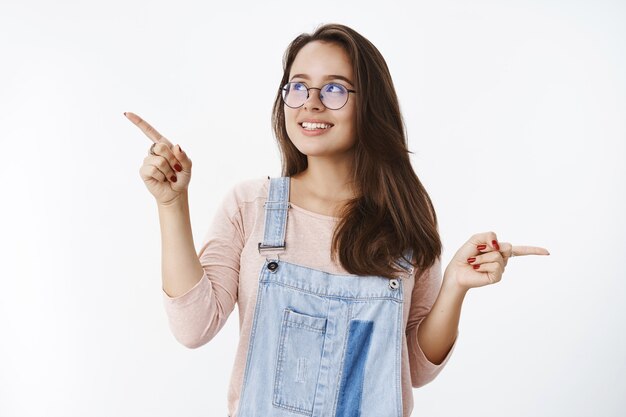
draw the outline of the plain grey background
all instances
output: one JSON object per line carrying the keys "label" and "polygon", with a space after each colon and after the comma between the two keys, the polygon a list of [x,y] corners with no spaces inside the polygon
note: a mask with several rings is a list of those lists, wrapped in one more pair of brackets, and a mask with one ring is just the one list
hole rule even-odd
{"label": "plain grey background", "polygon": [[0,199],[0,416],[225,416],[228,383],[238,336],[238,310],[233,312],[226,326],[210,343],[193,351],[178,344],[170,333],[162,304],[160,265],[160,234],[156,205],[137,173],[151,142],[121,114],[135,111],[188,153],[194,164],[189,197],[195,244],[199,248],[218,204],[231,186],[244,179],[280,174],[279,153],[270,129],[271,106],[281,75],[281,58],[286,45],[298,34],[330,22],[346,23],[372,41],[386,58],[396,86],[407,128],[414,167],[435,202],[444,246],[444,266],[471,234],[493,230],[501,241],[547,247],[552,255],[512,259],[499,284],[470,291],[463,307],[458,344],[449,364],[435,381],[415,391],[414,416],[623,416],[626,363],[624,284],[626,157],[626,4],[621,1],[584,1],[274,2],[110,1],[104,2],[4,0],[0,5],[0,123],[2,195]]}

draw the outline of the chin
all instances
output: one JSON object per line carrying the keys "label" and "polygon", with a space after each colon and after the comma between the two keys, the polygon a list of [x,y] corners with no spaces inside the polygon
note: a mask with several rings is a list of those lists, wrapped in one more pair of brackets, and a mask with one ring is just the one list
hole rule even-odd
{"label": "chin", "polygon": [[[338,148],[334,147],[324,146],[320,144],[303,144],[302,142],[294,143],[294,145],[300,152],[308,157],[332,157],[341,155],[346,153],[353,149],[353,147],[347,148]],[[309,137],[304,139],[310,139]]]}

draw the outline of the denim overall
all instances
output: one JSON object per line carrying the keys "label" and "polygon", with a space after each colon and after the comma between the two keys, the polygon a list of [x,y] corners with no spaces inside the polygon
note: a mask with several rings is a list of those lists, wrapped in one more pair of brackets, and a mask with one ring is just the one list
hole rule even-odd
{"label": "denim overall", "polygon": [[[401,358],[403,322],[403,280],[374,276],[336,275],[281,260],[278,253],[287,250],[285,241],[289,199],[290,177],[270,179],[269,195],[265,205],[264,241],[258,243],[259,253],[267,258],[260,272],[257,297],[237,417],[291,417],[296,416],[333,417],[402,417]],[[395,262],[408,273],[412,273],[412,266],[403,258]],[[412,253],[410,249],[404,256],[409,260]]]}

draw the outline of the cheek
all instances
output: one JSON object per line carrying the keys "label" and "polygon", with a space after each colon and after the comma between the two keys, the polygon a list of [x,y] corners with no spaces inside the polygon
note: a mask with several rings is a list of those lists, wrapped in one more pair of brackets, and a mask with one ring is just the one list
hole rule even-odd
{"label": "cheek", "polygon": [[295,110],[285,106],[284,111],[285,119],[285,123],[287,126],[296,124],[296,120],[297,112]]}
{"label": "cheek", "polygon": [[293,109],[286,107],[284,112],[285,116],[285,127],[288,135],[290,139],[296,133],[299,126],[297,125],[296,120],[296,114]]}
{"label": "cheek", "polygon": [[341,118],[344,123],[353,125],[356,124],[356,110],[353,102],[348,102],[345,107],[341,109]]}
{"label": "cheek", "polygon": [[348,130],[353,131],[356,129],[356,115],[352,112],[347,112],[341,116],[341,122],[344,127]]}

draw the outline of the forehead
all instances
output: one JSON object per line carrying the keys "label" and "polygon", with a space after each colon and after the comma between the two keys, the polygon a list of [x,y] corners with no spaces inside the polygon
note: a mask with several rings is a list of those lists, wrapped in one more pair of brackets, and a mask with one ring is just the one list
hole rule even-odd
{"label": "forehead", "polygon": [[353,77],[352,65],[348,55],[342,47],[336,44],[327,42],[313,41],[305,45],[298,53],[291,67],[289,76],[290,80],[294,74],[304,74],[314,80],[321,79],[330,74],[341,75],[351,80]]}

